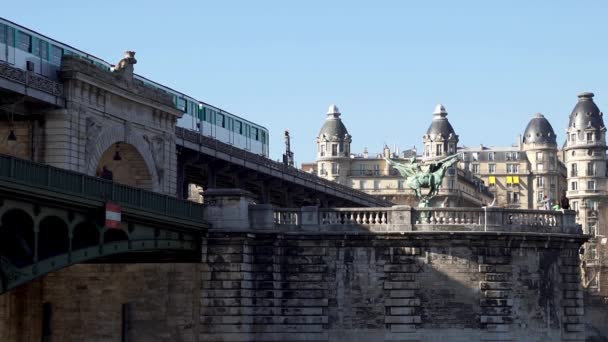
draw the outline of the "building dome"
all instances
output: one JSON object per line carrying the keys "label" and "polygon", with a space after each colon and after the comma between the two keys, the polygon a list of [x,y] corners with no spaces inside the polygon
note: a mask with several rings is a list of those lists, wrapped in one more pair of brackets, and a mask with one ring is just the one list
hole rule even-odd
{"label": "building dome", "polygon": [[321,129],[318,137],[322,139],[323,135],[328,139],[335,137],[342,139],[349,133],[340,118],[341,113],[336,105],[332,104],[329,107],[326,120]]}
{"label": "building dome", "polygon": [[435,109],[433,114],[434,116],[433,120],[427,131],[427,135],[441,136],[446,139],[451,136],[456,137],[456,134],[452,126],[449,122],[447,118],[447,112],[444,106],[440,104],[438,104]]}
{"label": "building dome", "polygon": [[534,118],[531,119],[526,128],[524,132],[523,139],[523,143],[549,144],[553,145],[557,145],[555,133],[551,125],[547,119],[541,113],[537,113]]}
{"label": "building dome", "polygon": [[594,94],[589,92],[585,92],[578,95],[578,101],[571,113],[569,123],[569,128],[584,129],[592,128],[600,130],[604,128],[603,115],[593,100]]}

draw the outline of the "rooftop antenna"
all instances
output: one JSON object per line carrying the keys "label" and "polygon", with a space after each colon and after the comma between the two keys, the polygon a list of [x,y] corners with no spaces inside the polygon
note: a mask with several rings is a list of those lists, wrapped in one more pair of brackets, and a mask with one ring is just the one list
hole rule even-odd
{"label": "rooftop antenna", "polygon": [[290,135],[288,130],[285,130],[284,134],[285,140],[286,150],[284,154],[283,155],[283,161],[284,165],[290,166],[294,167],[294,155],[290,148]]}

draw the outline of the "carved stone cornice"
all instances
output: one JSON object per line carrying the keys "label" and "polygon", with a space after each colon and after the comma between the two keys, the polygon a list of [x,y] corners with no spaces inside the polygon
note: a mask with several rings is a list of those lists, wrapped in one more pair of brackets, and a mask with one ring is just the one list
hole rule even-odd
{"label": "carved stone cornice", "polygon": [[164,92],[145,85],[139,80],[130,81],[126,79],[119,73],[114,73],[100,68],[83,59],[72,56],[64,56],[62,59],[62,65],[60,75],[62,80],[67,81],[78,80],[93,85],[98,88],[139,103],[153,107],[177,117],[181,117],[183,113],[174,107],[172,96]]}
{"label": "carved stone cornice", "polygon": [[28,87],[36,89],[50,94],[56,96],[63,96],[63,89],[62,85],[47,78],[36,74],[32,72],[30,72],[13,67],[7,64],[0,63],[0,77],[22,84]]}

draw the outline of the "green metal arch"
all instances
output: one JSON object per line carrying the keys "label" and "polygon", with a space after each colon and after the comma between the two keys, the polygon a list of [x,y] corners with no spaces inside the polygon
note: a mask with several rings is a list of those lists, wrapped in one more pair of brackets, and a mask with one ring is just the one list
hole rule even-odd
{"label": "green metal arch", "polygon": [[147,240],[127,240],[111,242],[76,250],[49,258],[28,266],[20,268],[16,268],[6,257],[0,256],[0,295],[12,289],[45,275],[69,266],[102,257],[130,252],[143,251],[195,251],[197,247],[195,240],[145,239]]}

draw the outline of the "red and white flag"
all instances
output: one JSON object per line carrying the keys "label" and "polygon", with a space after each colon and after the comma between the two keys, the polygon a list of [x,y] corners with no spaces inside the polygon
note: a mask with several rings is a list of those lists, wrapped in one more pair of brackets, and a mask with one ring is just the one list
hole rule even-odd
{"label": "red and white flag", "polygon": [[121,207],[117,204],[111,202],[107,202],[106,205],[106,219],[105,223],[106,227],[113,229],[120,229],[121,217]]}

